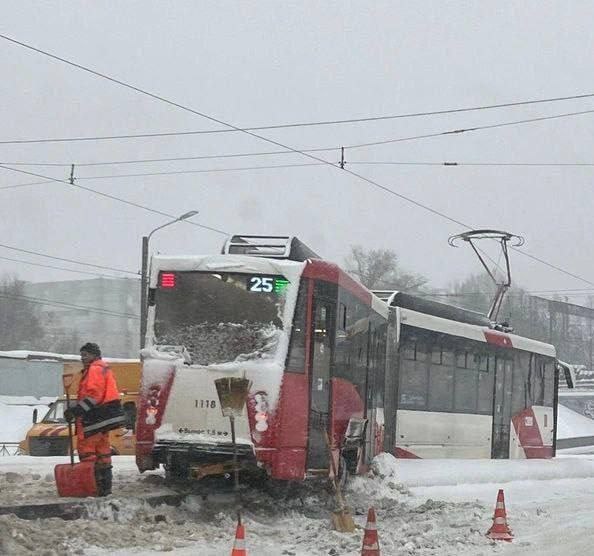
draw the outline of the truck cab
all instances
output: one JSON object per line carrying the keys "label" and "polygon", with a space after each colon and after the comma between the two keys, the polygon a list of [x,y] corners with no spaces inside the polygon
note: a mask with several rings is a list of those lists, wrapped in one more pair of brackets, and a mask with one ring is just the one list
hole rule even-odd
{"label": "truck cab", "polygon": [[[28,430],[25,439],[18,444],[20,453],[33,456],[54,456],[69,455],[69,437],[68,424],[64,416],[64,412],[67,406],[67,401],[65,395],[50,403],[48,412],[38,421],[37,409],[33,411],[33,426]],[[125,426],[110,432],[110,441],[113,455],[135,455],[136,406],[138,394],[122,394],[122,405],[126,418]],[[73,424],[73,446],[76,451],[76,437]],[[71,399],[70,404],[76,403]]]}

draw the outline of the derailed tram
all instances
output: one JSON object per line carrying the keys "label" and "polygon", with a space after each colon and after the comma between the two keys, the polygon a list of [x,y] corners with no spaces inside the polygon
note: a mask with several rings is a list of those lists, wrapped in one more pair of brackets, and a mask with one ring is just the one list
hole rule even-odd
{"label": "derailed tram", "polygon": [[341,475],[364,472],[375,455],[385,451],[400,457],[553,457],[556,426],[556,368],[554,347],[495,330],[489,320],[475,313],[401,294],[375,295],[334,264],[324,261],[294,237],[232,236],[219,255],[175,257],[154,256],[151,264],[146,348],[142,351],[143,371],[137,425],[137,465],[142,472],[163,465],[170,476],[192,479],[231,471],[233,450],[228,419],[222,416],[214,380],[224,377],[247,377],[252,383],[243,416],[235,420],[237,449],[242,470],[262,469],[273,479],[297,481],[330,474],[330,453]]}

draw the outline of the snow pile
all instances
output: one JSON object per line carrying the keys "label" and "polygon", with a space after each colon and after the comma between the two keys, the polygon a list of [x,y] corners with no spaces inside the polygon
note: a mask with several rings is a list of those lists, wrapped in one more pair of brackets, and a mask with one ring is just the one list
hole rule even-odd
{"label": "snow pile", "polygon": [[589,436],[594,436],[594,420],[591,419],[572,410],[559,403],[558,408],[557,438],[569,438]]}
{"label": "snow pile", "polygon": [[574,478],[587,478],[594,477],[594,460],[585,458],[558,458],[545,460],[541,459],[517,460],[462,460],[448,459],[418,460],[396,459],[384,453],[387,458],[392,458],[396,476],[399,482],[408,487],[488,483],[504,483],[513,481],[532,480],[544,480]]}
{"label": "snow pile", "polygon": [[[34,409],[38,409],[38,414],[40,420],[48,410],[48,404],[43,402],[48,399],[46,397],[41,400],[31,397],[27,397],[19,403],[19,397],[8,397],[4,396],[0,401],[0,444],[3,442],[21,442],[25,437],[27,432],[32,425],[32,415]],[[55,399],[50,398],[51,402]]]}
{"label": "snow pile", "polygon": [[[0,499],[2,504],[7,505],[30,503],[54,503],[60,500],[57,494],[54,476],[54,469],[55,465],[71,462],[68,456],[43,457],[23,456],[5,456],[0,458]],[[174,493],[164,483],[164,478],[161,473],[139,475],[133,456],[117,456],[112,459],[114,467],[114,481],[117,485],[117,493],[127,496],[150,494],[169,494]]]}
{"label": "snow pile", "polygon": [[[251,487],[242,492],[242,515],[247,531],[248,552],[262,556],[311,556],[324,555],[359,556],[368,507],[375,506],[381,546],[384,554],[422,554],[426,556],[441,556],[462,552],[475,555],[485,550],[490,551],[490,541],[484,537],[483,530],[491,510],[476,502],[441,502],[430,499],[417,500],[386,478],[373,474],[360,480],[362,488],[346,489],[347,503],[352,510],[358,529],[352,533],[340,533],[330,529],[330,515],[335,506],[335,498],[325,482],[316,482],[282,489],[275,485],[260,489]],[[206,496],[192,496],[179,508],[165,506],[151,507],[140,498],[141,493],[147,493],[146,485],[138,481],[139,489],[131,496],[126,472],[116,474],[114,497],[84,501],[89,509],[89,519],[66,521],[52,518],[39,521],[25,521],[12,516],[0,516],[0,553],[86,554],[91,555],[147,553],[154,551],[173,551],[180,554],[211,556],[229,553],[233,543],[236,520],[236,508],[230,482],[220,485]],[[10,472],[8,480],[0,486],[21,484],[24,491],[38,490],[40,485],[50,481],[45,477]],[[158,489],[158,478],[153,476],[148,485]]]}

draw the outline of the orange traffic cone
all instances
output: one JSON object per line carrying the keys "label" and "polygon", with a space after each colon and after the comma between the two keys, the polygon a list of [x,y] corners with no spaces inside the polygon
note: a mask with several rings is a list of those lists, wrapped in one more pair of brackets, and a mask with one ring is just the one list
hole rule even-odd
{"label": "orange traffic cone", "polygon": [[509,542],[511,542],[513,538],[512,532],[507,523],[503,489],[499,489],[497,499],[493,520],[493,524],[486,534],[486,536],[494,540],[503,540]]}
{"label": "orange traffic cone", "polygon": [[374,508],[369,508],[368,513],[367,522],[365,527],[363,541],[362,545],[361,556],[380,556],[380,552],[379,543],[376,525],[376,518]]}
{"label": "orange traffic cone", "polygon": [[247,553],[245,543],[245,529],[244,525],[239,521],[237,525],[235,539],[232,551],[231,556],[247,556]]}

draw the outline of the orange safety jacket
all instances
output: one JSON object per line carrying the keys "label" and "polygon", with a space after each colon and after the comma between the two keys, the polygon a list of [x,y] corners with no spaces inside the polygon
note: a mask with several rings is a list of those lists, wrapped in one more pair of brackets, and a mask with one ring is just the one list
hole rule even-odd
{"label": "orange safety jacket", "polygon": [[91,363],[88,369],[83,370],[78,389],[77,404],[81,411],[78,412],[81,418],[81,422],[85,437],[121,427],[124,423],[125,419],[120,401],[120,396],[116,382],[112,372],[107,363],[99,358]]}

